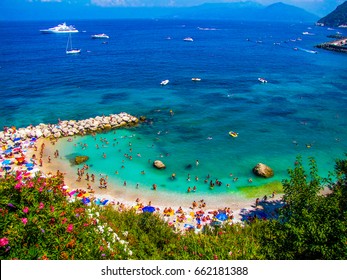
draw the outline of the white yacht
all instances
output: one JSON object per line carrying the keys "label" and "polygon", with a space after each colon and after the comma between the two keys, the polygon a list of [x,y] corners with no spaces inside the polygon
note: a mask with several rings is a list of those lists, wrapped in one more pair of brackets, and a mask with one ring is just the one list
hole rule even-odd
{"label": "white yacht", "polygon": [[193,38],[189,37],[187,37],[182,40],[187,41],[188,41],[192,42],[193,40]]}
{"label": "white yacht", "polygon": [[258,81],[262,83],[266,83],[269,82],[265,79],[260,77],[259,79],[258,77]]}
{"label": "white yacht", "polygon": [[39,31],[42,33],[48,34],[53,33],[75,33],[79,32],[76,28],[71,25],[69,27],[65,22],[63,23],[58,25],[54,27],[47,29],[43,29]]}
{"label": "white yacht", "polygon": [[195,77],[194,78],[193,76],[192,81],[201,81],[201,78]]}
{"label": "white yacht", "polygon": [[91,36],[92,39],[109,39],[109,36],[104,33],[100,34],[96,34]]}
{"label": "white yacht", "polygon": [[159,84],[163,86],[164,86],[168,84],[169,82],[169,80],[164,80]]}

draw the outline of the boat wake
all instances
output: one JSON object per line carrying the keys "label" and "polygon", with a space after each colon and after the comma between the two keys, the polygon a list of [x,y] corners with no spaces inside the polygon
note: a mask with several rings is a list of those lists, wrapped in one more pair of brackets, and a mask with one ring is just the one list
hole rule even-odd
{"label": "boat wake", "polygon": [[298,47],[297,49],[302,51],[314,54],[317,54],[318,52],[313,50],[303,49],[305,48],[300,48]]}

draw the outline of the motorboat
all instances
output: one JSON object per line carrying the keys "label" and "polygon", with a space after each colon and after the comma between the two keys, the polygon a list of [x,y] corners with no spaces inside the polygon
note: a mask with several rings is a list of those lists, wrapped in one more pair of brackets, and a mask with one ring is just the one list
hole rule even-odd
{"label": "motorboat", "polygon": [[109,39],[109,36],[104,33],[100,34],[96,34],[91,36],[92,39]]}
{"label": "motorboat", "polygon": [[168,84],[169,82],[169,80],[164,80],[162,81],[161,81],[160,85],[164,86]]}
{"label": "motorboat", "polygon": [[258,77],[258,81],[262,83],[266,83],[269,82],[265,79],[260,77],[259,79]]}
{"label": "motorboat", "polygon": [[192,81],[201,81],[201,78],[194,77],[193,76]]}
{"label": "motorboat", "polygon": [[192,42],[193,40],[193,38],[189,37],[187,37],[182,40],[187,41],[188,41]]}
{"label": "motorboat", "polygon": [[76,28],[71,25],[67,26],[65,22],[63,23],[58,25],[54,27],[48,29],[44,29],[40,30],[40,32],[45,34],[56,33],[75,33],[79,32]]}
{"label": "motorboat", "polygon": [[233,131],[230,131],[229,134],[230,136],[235,138],[238,137],[238,133]]}

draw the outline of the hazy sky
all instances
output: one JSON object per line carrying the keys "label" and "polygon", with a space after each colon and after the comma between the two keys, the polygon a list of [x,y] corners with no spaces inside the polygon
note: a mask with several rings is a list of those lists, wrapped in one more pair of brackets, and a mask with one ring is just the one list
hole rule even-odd
{"label": "hazy sky", "polygon": [[[87,4],[101,6],[105,7],[110,6],[187,6],[198,5],[203,3],[222,2],[245,2],[245,0],[19,0],[25,2],[53,2],[76,3]],[[333,6],[334,7],[344,2],[346,0],[249,0],[251,1],[260,3],[265,5],[278,2],[281,2],[298,6],[313,6],[315,5],[323,7]],[[12,1],[8,1],[9,3]]]}
{"label": "hazy sky", "polygon": [[[87,6],[91,7],[95,6],[108,7],[131,7],[138,6],[136,7],[153,6],[169,6],[173,7],[178,6],[193,6],[205,3],[239,2],[245,2],[245,0],[0,0],[0,7],[6,11],[6,8],[15,8],[23,3],[30,4],[30,2],[34,4],[39,2],[44,3],[48,6],[50,6],[50,2],[54,2],[57,5],[62,4],[76,7],[83,6]],[[314,13],[317,15],[322,16],[329,13],[346,0],[248,0],[253,2],[257,2],[261,4],[267,5],[278,2],[281,2],[303,8],[310,12]]]}

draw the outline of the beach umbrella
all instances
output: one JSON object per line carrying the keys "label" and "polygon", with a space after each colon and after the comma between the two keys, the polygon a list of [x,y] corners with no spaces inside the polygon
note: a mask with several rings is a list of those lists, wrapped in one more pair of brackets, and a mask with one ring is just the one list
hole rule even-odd
{"label": "beach umbrella", "polygon": [[194,226],[190,224],[186,224],[185,223],[184,228],[190,229],[194,228]]}
{"label": "beach umbrella", "polygon": [[11,161],[9,160],[4,160],[2,163],[2,165],[7,165],[11,164]]}
{"label": "beach umbrella", "polygon": [[16,137],[16,139],[15,137],[13,141],[16,142],[21,140],[21,138],[20,137]]}
{"label": "beach umbrella", "polygon": [[216,215],[216,218],[221,221],[224,221],[228,219],[228,216],[224,213],[220,213]]}
{"label": "beach umbrella", "polygon": [[142,208],[143,213],[144,212],[148,212],[153,213],[155,210],[156,209],[152,206],[146,206]]}
{"label": "beach umbrella", "polygon": [[91,202],[89,198],[84,197],[82,200],[81,200],[83,204],[87,204]]}
{"label": "beach umbrella", "polygon": [[12,153],[12,148],[10,148],[6,150],[5,149],[4,154],[8,154]]}

